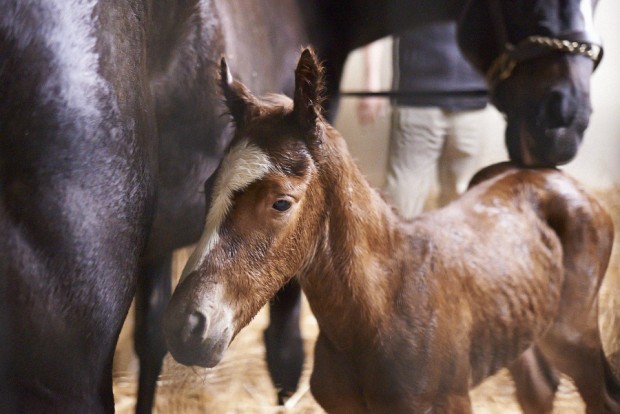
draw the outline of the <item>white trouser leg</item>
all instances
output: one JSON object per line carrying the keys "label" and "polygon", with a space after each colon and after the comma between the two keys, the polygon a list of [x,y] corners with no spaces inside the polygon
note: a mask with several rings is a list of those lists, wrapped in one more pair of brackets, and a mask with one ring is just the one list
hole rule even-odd
{"label": "white trouser leg", "polygon": [[399,210],[404,217],[413,217],[420,213],[423,209],[433,183],[436,178],[436,166],[444,144],[444,139],[446,132],[446,125],[442,111],[438,108],[410,107],[394,107],[393,112],[387,177],[385,190],[390,200]]}
{"label": "white trouser leg", "polygon": [[484,132],[487,121],[487,112],[484,108],[480,110],[446,112],[447,132],[444,147],[438,165],[438,172],[440,192],[438,205],[443,206],[458,197],[467,187],[468,183],[478,166],[478,156],[482,150],[484,142]]}

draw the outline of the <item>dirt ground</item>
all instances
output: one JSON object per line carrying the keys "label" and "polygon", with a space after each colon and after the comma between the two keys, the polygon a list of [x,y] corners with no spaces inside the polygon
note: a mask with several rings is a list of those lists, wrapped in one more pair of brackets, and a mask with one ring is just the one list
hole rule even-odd
{"label": "dirt ground", "polygon": [[[247,328],[243,330],[233,342],[223,361],[213,369],[188,368],[180,365],[167,356],[159,383],[155,412],[163,414],[189,414],[206,412],[219,414],[318,413],[323,412],[313,399],[309,390],[308,380],[312,365],[312,348],[319,329],[315,320],[305,303],[302,315],[302,329],[306,350],[306,363],[300,387],[284,408],[275,405],[275,392],[266,370],[262,333],[268,322],[267,313],[263,310]],[[615,369],[620,370],[620,252],[620,243],[617,236],[611,263],[601,293],[601,312],[600,323],[607,354],[612,355]],[[132,327],[131,312],[120,338],[115,360],[114,387],[117,414],[133,413],[135,402],[137,361],[132,350]],[[502,371],[471,392],[475,414],[509,414],[521,412],[513,397],[513,386],[507,373]],[[569,379],[563,378],[555,403],[555,414],[584,414],[584,406]],[[616,234],[620,234],[620,187],[598,195],[600,200],[608,207],[614,218]],[[175,256],[176,268],[181,269],[187,258],[188,250],[182,250]]]}

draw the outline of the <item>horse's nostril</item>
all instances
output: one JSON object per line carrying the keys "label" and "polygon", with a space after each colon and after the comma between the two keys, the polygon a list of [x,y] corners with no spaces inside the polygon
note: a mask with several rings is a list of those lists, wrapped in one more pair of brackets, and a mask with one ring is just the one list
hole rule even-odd
{"label": "horse's nostril", "polygon": [[194,311],[188,316],[187,323],[188,338],[202,338],[206,330],[207,326],[207,319],[205,315],[198,311]]}
{"label": "horse's nostril", "polygon": [[562,91],[552,91],[545,101],[543,112],[543,122],[546,128],[556,128],[568,126],[575,118],[577,110],[576,103],[569,93]]}

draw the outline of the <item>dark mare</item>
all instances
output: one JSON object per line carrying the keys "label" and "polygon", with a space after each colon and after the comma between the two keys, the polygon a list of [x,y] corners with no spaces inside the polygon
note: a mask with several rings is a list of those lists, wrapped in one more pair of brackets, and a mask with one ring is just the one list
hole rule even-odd
{"label": "dark mare", "polygon": [[[112,359],[118,334],[132,298],[136,294],[136,349],[141,361],[138,412],[150,412],[155,383],[166,348],[158,324],[170,291],[170,264],[173,249],[196,242],[204,219],[203,182],[216,167],[230,136],[222,105],[212,77],[223,54],[235,65],[237,75],[258,92],[271,90],[292,93],[293,73],[280,68],[294,66],[300,45],[314,43],[330,63],[330,77],[336,86],[349,49],[389,33],[380,7],[362,2],[263,0],[254,2],[222,0],[116,0],[0,1],[0,6],[0,265],[2,301],[0,381],[9,412],[113,412]],[[296,310],[299,303],[299,288],[294,285],[272,305],[271,324],[266,333],[269,365],[282,397],[296,387],[303,359]],[[441,16],[444,10],[427,0],[429,16]]]}
{"label": "dark mare", "polygon": [[[389,34],[432,20],[457,18],[464,2],[444,0],[375,1],[213,0],[88,0],[22,1],[0,0],[0,249],[0,332],[0,397],[8,412],[113,412],[112,359],[118,334],[134,293],[137,306],[135,337],[141,364],[138,412],[150,412],[156,378],[166,349],[158,324],[170,291],[170,266],[172,250],[198,241],[204,220],[203,182],[215,169],[231,136],[212,77],[223,54],[234,65],[237,76],[256,92],[275,91],[293,93],[293,68],[300,45],[314,44],[327,65],[327,80],[331,98],[335,97],[346,57],[352,49]],[[269,366],[281,398],[295,389],[303,359],[298,323],[299,286],[293,284],[271,306],[271,324],[266,333]],[[482,51],[470,47],[474,59]]]}
{"label": "dark mare", "polygon": [[165,313],[163,326],[171,354],[182,363],[212,367],[217,364],[236,335],[274,294],[296,275],[320,327],[310,385],[314,397],[328,413],[472,413],[468,391],[504,366],[511,370],[520,404],[526,413],[551,413],[561,371],[572,377],[589,413],[620,413],[620,383],[613,375],[602,348],[598,324],[598,293],[609,262],[614,237],[613,222],[603,207],[574,180],[555,169],[526,169],[507,162],[485,168],[474,177],[472,186],[462,197],[442,208],[405,221],[371,188],[348,152],[345,140],[322,116],[322,70],[312,51],[303,51],[296,72],[296,86],[293,100],[280,94],[256,98],[241,82],[234,80],[222,58],[221,85],[237,129],[229,150],[213,176],[204,232]]}
{"label": "dark mare", "polygon": [[460,45],[464,53],[480,71],[486,74],[492,102],[507,118],[506,143],[511,160],[527,166],[553,166],[567,163],[574,158],[580,145],[591,114],[590,91],[590,77],[602,58],[602,46],[593,26],[593,14],[598,0],[551,0],[547,1],[529,0],[520,1],[470,0],[462,16],[459,33]]}

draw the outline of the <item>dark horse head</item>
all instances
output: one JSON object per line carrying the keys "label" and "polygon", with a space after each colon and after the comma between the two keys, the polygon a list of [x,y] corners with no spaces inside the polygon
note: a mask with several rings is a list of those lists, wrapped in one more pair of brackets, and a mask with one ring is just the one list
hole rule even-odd
{"label": "dark horse head", "polygon": [[590,91],[590,77],[602,57],[602,49],[593,28],[592,17],[597,0],[471,0],[463,14],[459,34],[459,41],[464,53],[487,77],[493,104],[507,117],[506,142],[510,159],[527,166],[553,166],[567,163],[576,155],[591,114]]}

